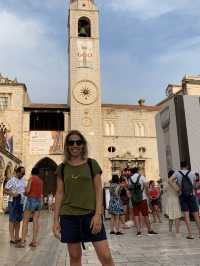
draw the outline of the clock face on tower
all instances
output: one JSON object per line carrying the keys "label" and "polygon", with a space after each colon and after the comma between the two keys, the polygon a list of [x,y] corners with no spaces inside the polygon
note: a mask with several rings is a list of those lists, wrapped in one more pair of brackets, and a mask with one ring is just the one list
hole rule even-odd
{"label": "clock face on tower", "polygon": [[97,89],[96,85],[93,82],[86,80],[82,81],[79,81],[81,82],[77,83],[73,91],[73,95],[76,101],[82,104],[88,105],[94,103],[97,99]]}

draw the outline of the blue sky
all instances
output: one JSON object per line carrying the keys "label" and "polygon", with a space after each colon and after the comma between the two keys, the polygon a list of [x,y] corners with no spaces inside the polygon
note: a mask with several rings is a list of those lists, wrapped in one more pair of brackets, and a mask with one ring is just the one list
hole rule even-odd
{"label": "blue sky", "polygon": [[[185,74],[196,75],[200,74],[200,0],[195,0],[96,0],[98,6],[100,10],[101,42],[101,64],[103,103],[113,103],[136,104],[139,98],[146,98],[146,104],[155,104],[165,97],[165,89],[169,83],[179,84]],[[66,103],[67,97],[67,30],[66,26],[68,2],[64,0],[0,0],[0,72],[12,79],[16,78],[27,85],[32,102],[61,103]]]}

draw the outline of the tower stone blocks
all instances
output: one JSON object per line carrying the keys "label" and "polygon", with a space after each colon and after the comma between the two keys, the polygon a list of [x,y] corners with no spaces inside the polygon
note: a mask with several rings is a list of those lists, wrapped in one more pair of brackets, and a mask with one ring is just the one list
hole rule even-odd
{"label": "tower stone blocks", "polygon": [[93,1],[89,0],[89,1],[84,0],[78,1],[71,1],[69,13],[69,42],[68,46],[69,56],[69,84],[68,103],[70,107],[70,129],[79,129],[86,137],[89,144],[89,154],[101,163],[102,163],[102,136],[101,113],[101,93],[100,70],[99,39],[99,13]]}

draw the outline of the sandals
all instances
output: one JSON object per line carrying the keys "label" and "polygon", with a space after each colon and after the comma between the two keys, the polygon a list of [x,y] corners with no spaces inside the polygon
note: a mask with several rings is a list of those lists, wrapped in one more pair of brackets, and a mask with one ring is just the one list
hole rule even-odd
{"label": "sandals", "polygon": [[192,236],[187,236],[186,239],[193,240],[195,238]]}
{"label": "sandals", "polygon": [[18,242],[11,240],[10,239],[10,244],[16,244]]}
{"label": "sandals", "polygon": [[23,241],[19,242],[14,246],[17,248],[25,248],[25,242],[21,242]]}
{"label": "sandals", "polygon": [[37,247],[37,243],[32,241],[29,245],[31,247]]}

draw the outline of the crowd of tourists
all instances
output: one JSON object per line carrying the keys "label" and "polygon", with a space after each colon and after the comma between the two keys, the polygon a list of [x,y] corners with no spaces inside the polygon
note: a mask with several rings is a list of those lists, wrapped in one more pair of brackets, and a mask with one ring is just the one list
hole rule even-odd
{"label": "crowd of tourists", "polygon": [[110,192],[109,213],[111,214],[110,229],[110,234],[122,235],[125,229],[129,228],[127,221],[132,221],[136,227],[137,231],[137,236],[141,236],[142,234],[141,230],[144,224],[146,227],[149,235],[157,234],[151,227],[151,223],[149,217],[150,212],[153,217],[153,222],[161,222],[160,212],[161,206],[161,191],[159,187],[155,186],[155,182],[152,180],[148,183],[146,179],[139,168],[135,167],[131,169],[126,168],[122,172],[121,178],[117,175],[113,175],[111,182],[110,188]]}
{"label": "crowd of tourists", "polygon": [[[81,265],[82,250],[81,245],[84,249],[84,243],[91,241],[102,265],[111,266],[115,265],[112,258],[103,221],[103,193],[101,176],[102,171],[97,161],[93,159],[88,158],[88,153],[87,142],[85,138],[79,131],[73,130],[66,137],[64,147],[64,162],[58,166],[57,173],[57,188],[55,198],[52,193],[49,198],[43,198],[43,183],[39,176],[39,168],[33,168],[27,184],[25,184],[25,168],[21,166],[17,168],[15,176],[9,179],[5,186],[4,192],[9,196],[9,222],[10,244],[18,248],[24,248],[27,244],[28,225],[31,218],[33,222],[32,240],[28,245],[35,248],[38,244],[39,218],[42,207],[42,203],[48,204],[49,212],[53,213],[53,229],[54,236],[67,245],[69,256],[71,266],[76,265]],[[162,223],[162,211],[167,215],[169,222],[169,232],[172,232],[174,222],[176,236],[179,237],[180,231],[180,219],[183,215],[186,226],[188,239],[194,239],[191,226],[190,217],[192,215],[196,223],[200,235],[199,205],[200,201],[200,182],[199,175],[190,171],[187,162],[181,162],[180,170],[170,170],[168,176],[168,181],[164,187],[152,180],[148,181],[141,169],[136,167],[131,169],[126,168],[122,171],[121,176],[113,175],[110,184],[110,193],[109,212],[111,216],[110,223],[110,233],[119,236],[124,234],[126,229],[131,225],[135,226],[137,237],[141,236],[145,233],[143,228],[146,228],[148,235],[157,235],[158,233],[152,227],[154,223]],[[166,205],[163,209],[162,202],[163,193],[166,193]],[[22,232],[20,237],[20,223],[22,222]]]}
{"label": "crowd of tourists", "polygon": [[189,168],[186,161],[180,162],[180,170],[170,170],[168,174],[168,182],[164,183],[164,187],[159,183],[156,184],[154,180],[147,181],[140,169],[136,167],[131,169],[126,168],[122,172],[120,177],[117,175],[113,175],[110,186],[110,193],[109,212],[111,216],[110,227],[110,234],[123,235],[125,231],[131,224],[136,226],[137,233],[137,237],[142,235],[141,229],[145,226],[149,235],[156,234],[158,233],[151,229],[151,224],[158,222],[158,223],[162,223],[161,217],[162,205],[162,199],[163,193],[165,193],[166,205],[164,209],[164,213],[169,220],[169,231],[171,234],[173,227],[173,223],[175,223],[175,234],[177,238],[180,237],[180,222],[181,218],[184,218],[187,231],[187,239],[195,239],[192,233],[191,220],[191,216],[193,217],[200,235],[200,221],[199,216],[200,194],[200,179],[198,173],[193,173]]}

